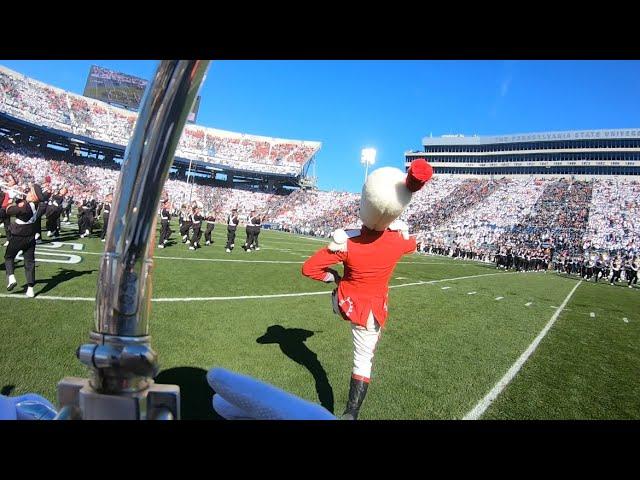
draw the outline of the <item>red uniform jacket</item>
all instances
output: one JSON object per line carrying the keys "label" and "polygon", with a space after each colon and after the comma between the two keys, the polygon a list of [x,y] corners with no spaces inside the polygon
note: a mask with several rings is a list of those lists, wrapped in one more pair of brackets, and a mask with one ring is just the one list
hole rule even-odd
{"label": "red uniform jacket", "polygon": [[380,325],[384,326],[388,312],[388,282],[397,263],[403,255],[416,251],[416,240],[412,237],[405,241],[400,231],[385,230],[384,232],[373,231],[363,227],[360,236],[347,240],[347,252],[332,252],[325,247],[318,251],[303,264],[302,275],[324,282],[329,267],[341,261],[344,265],[344,275],[338,286],[338,301],[340,310],[344,318],[355,324],[365,326],[371,311]]}

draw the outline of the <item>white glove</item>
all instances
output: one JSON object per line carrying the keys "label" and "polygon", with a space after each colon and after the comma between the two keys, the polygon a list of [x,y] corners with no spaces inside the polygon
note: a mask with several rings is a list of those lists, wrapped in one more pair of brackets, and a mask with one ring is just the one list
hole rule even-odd
{"label": "white glove", "polygon": [[409,226],[404,221],[396,219],[390,224],[388,228],[393,231],[399,231],[401,232],[404,239],[407,240],[409,239]]}
{"label": "white glove", "polygon": [[226,419],[237,420],[336,420],[336,417],[320,405],[307,401],[273,386],[250,377],[232,372],[221,368],[213,368],[207,374],[207,381],[215,392],[212,402],[214,410]]}

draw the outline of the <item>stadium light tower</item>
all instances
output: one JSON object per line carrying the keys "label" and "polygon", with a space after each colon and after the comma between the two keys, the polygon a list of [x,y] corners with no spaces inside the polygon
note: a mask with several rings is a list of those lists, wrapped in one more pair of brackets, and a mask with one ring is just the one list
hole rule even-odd
{"label": "stadium light tower", "polygon": [[365,165],[365,183],[367,179],[369,165],[374,165],[376,157],[376,153],[377,153],[375,148],[364,148],[361,152],[361,163]]}

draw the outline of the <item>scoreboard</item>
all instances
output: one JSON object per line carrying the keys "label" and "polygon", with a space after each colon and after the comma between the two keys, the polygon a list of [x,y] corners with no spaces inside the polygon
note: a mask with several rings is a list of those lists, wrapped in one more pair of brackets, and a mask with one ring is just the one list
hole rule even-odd
{"label": "scoreboard", "polygon": [[[115,106],[137,111],[141,103],[148,81],[142,78],[126,74],[102,67],[96,65],[92,65],[88,76],[83,95],[87,97],[96,99]],[[190,113],[188,118],[188,122],[192,123],[196,122],[200,101],[199,95],[194,103],[194,107]]]}

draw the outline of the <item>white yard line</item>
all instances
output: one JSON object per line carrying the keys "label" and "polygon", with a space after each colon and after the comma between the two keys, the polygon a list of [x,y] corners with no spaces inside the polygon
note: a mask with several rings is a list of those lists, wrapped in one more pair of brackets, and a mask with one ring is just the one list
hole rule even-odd
{"label": "white yard line", "polygon": [[505,297],[500,296],[498,297],[496,297],[495,300],[499,301],[500,300],[504,298]]}
{"label": "white yard line", "polygon": [[[181,257],[159,256],[153,256],[154,259],[184,260],[189,261],[198,261],[221,262],[226,262],[249,263],[260,263],[283,264],[300,264],[305,263],[300,261],[286,261],[264,260],[249,260],[227,259],[220,259],[198,258]],[[241,252],[244,254],[246,252]]]}
{"label": "white yard line", "polygon": [[[291,293],[243,296],[207,297],[191,297],[179,298],[175,297],[165,298],[153,298],[152,302],[179,302],[202,301],[238,300],[253,299],[261,299],[276,298],[295,297],[317,295],[330,294],[331,290],[324,291]],[[390,286],[389,288],[397,288],[418,285],[423,285],[473,278],[496,275],[508,275],[511,273],[494,273],[492,274],[485,274],[470,276],[440,279],[436,280],[415,282]],[[56,296],[36,295],[35,300],[85,301],[95,301],[95,297],[64,297]],[[32,300],[23,294],[0,294],[0,298],[6,298]]]}
{"label": "white yard line", "polygon": [[[222,262],[253,263],[261,263],[284,264],[301,264],[305,262],[299,261],[287,261],[265,260],[250,260],[228,259],[197,258],[193,257],[183,257],[161,256],[156,255],[153,259],[182,260],[189,261]],[[73,252],[78,254],[97,255],[102,256],[104,253],[89,252],[81,251]],[[243,250],[242,252],[243,255],[247,255]]]}
{"label": "white yard line", "polygon": [[576,290],[582,282],[582,280],[575,285],[555,312],[543,329],[529,346],[511,367],[504,376],[500,379],[486,396],[471,410],[463,417],[463,420],[475,420],[481,417],[487,409],[513,379],[537,347],[564,309]]}
{"label": "white yard line", "polygon": [[[71,301],[91,301],[95,302],[96,298],[94,297],[71,297],[49,296],[44,295],[42,296],[36,295],[35,300],[48,300]],[[34,300],[27,297],[23,294],[15,293],[17,294],[0,294],[0,298],[7,298],[23,300]]]}
{"label": "white yard line", "polygon": [[197,301],[209,301],[232,300],[259,299],[294,297],[329,294],[332,291],[319,291],[317,292],[305,292],[299,293],[279,294],[261,295],[239,296],[217,297],[201,297],[179,298],[156,298],[151,300],[155,302],[178,302],[182,301],[186,302]]}
{"label": "white yard line", "polygon": [[[287,264],[302,264],[302,261],[267,260],[250,260],[228,259],[203,258],[193,257],[179,257],[154,255],[153,259],[165,259],[174,260],[197,261],[221,262],[256,263]],[[397,264],[409,264],[432,265],[444,265],[461,266],[464,264],[455,264],[446,262],[442,263],[414,262],[403,262],[401,261]],[[95,255],[102,256],[103,252],[73,251],[73,254],[84,255]],[[283,253],[295,255],[294,251],[287,251],[281,250]],[[280,250],[271,247],[261,247],[261,251],[263,249]],[[240,249],[239,251],[243,255],[248,255]],[[300,257],[308,258],[312,255],[305,255]],[[504,274],[518,273],[516,272],[508,272]]]}

